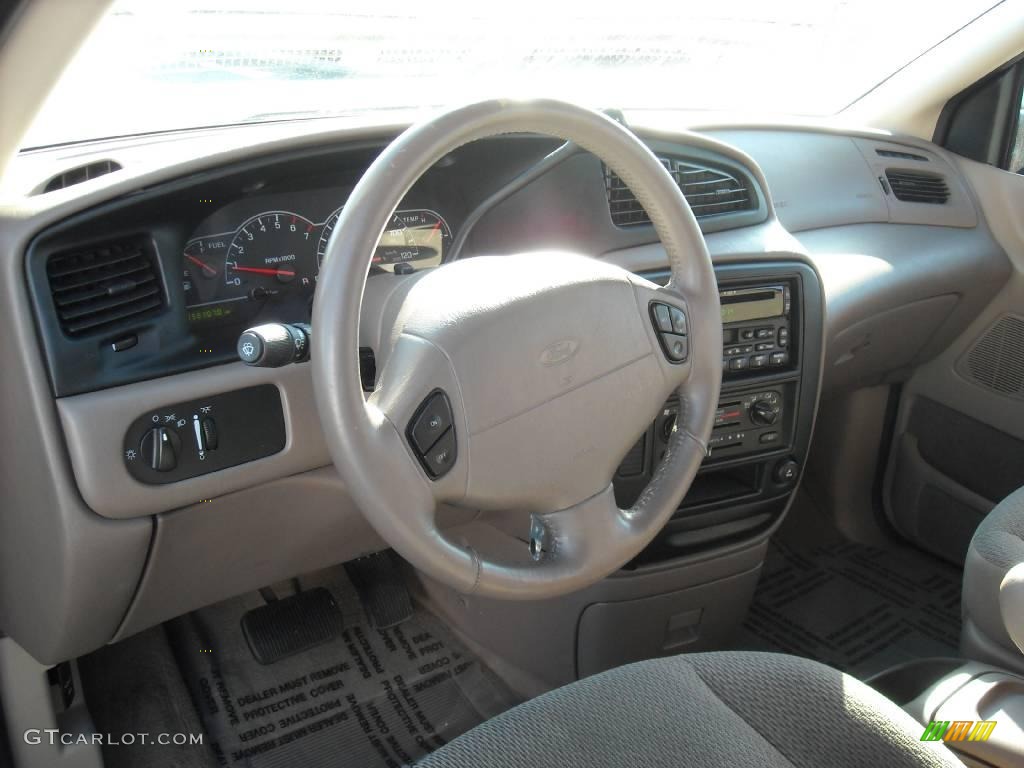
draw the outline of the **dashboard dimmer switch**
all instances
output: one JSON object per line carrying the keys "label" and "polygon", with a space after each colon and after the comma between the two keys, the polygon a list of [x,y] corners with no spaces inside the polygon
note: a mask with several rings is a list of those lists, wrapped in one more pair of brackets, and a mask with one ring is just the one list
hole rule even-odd
{"label": "dashboard dimmer switch", "polygon": [[218,433],[215,421],[211,417],[206,417],[201,421],[203,439],[206,450],[216,450],[218,446]]}

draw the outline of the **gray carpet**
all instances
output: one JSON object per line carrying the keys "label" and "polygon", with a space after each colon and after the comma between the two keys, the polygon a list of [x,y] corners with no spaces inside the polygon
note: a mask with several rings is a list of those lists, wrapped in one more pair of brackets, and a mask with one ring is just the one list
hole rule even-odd
{"label": "gray carpet", "polygon": [[252,656],[240,625],[244,613],[265,604],[258,593],[200,610],[166,625],[172,645],[219,765],[265,768],[339,766],[370,768],[408,764],[516,703],[501,683],[430,615],[419,611],[400,625],[379,631],[369,625],[352,585],[341,568],[302,580],[302,590],[324,587],[332,593],[341,612],[344,630],[332,640],[264,666]]}
{"label": "gray carpet", "polygon": [[[155,627],[114,645],[104,647],[78,661],[85,697],[97,732],[110,734],[141,733],[155,735],[166,733],[203,734],[202,727],[167,640],[163,627]],[[134,743],[130,744],[105,744],[102,748],[105,768],[200,768],[216,765],[209,745],[162,745]]]}
{"label": "gray carpet", "polygon": [[915,659],[934,656],[957,656],[960,627],[961,571],[933,557],[906,546],[875,548],[829,536],[816,542],[783,538],[772,542],[750,612],[735,647],[743,649],[778,651],[818,660],[862,679],[893,665]]}

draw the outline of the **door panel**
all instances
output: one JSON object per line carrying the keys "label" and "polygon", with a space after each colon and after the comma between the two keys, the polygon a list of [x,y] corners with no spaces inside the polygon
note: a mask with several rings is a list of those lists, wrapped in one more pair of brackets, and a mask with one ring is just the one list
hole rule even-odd
{"label": "door panel", "polygon": [[900,532],[919,545],[951,561],[962,564],[971,535],[989,510],[1010,492],[1024,484],[1024,176],[962,158],[954,159],[973,187],[990,229],[1009,257],[1013,269],[1006,286],[972,324],[946,351],[917,370],[903,388],[883,494],[886,514]]}

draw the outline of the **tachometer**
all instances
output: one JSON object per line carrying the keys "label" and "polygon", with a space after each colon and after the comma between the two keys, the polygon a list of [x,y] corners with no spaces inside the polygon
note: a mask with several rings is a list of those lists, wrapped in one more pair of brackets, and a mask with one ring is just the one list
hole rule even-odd
{"label": "tachometer", "polygon": [[311,285],[314,275],[311,238],[315,225],[303,216],[287,211],[268,211],[250,218],[238,229],[227,251],[224,272],[224,283],[239,292],[244,291],[252,298],[262,298],[280,292],[285,285],[295,281],[304,286]]}
{"label": "tachometer", "polygon": [[[443,262],[445,251],[451,239],[451,231],[447,223],[439,214],[426,208],[395,211],[376,248],[372,258],[372,265],[387,271],[393,271],[397,263],[408,263],[417,267],[437,266]],[[337,209],[329,218],[322,229],[317,250],[318,264],[322,263],[330,236],[337,222],[341,209]]]}

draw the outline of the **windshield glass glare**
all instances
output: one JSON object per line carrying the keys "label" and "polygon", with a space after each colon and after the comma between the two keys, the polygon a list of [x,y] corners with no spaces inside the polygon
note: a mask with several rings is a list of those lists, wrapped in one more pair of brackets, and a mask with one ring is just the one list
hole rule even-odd
{"label": "windshield glass glare", "polygon": [[402,108],[434,108],[499,96],[553,96],[595,107],[702,110],[784,115],[834,115],[904,65],[991,7],[994,0],[960,0],[954,4],[920,0],[732,0],[726,3],[653,0],[486,3],[449,0],[272,0],[117,0],[88,39],[49,98],[23,144],[27,147],[154,131]]}

